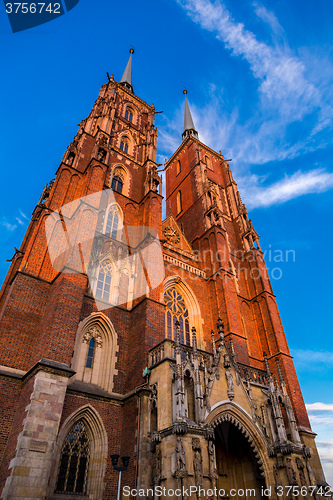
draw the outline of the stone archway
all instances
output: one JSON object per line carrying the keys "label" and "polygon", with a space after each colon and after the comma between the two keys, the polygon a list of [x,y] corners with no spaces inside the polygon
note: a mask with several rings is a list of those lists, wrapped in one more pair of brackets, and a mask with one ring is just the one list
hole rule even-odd
{"label": "stone archway", "polygon": [[260,454],[253,441],[250,435],[238,420],[228,414],[226,414],[216,420],[213,424],[215,435],[216,465],[218,478],[217,481],[218,490],[225,490],[226,496],[220,496],[219,500],[223,498],[230,498],[230,492],[232,491],[232,497],[236,500],[242,500],[250,498],[258,500],[264,498],[261,493],[263,487],[265,489],[265,478],[263,472],[263,466]]}

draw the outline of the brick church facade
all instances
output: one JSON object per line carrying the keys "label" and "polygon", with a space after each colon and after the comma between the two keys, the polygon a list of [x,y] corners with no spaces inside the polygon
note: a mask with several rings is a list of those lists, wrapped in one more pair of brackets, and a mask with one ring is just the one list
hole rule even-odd
{"label": "brick church facade", "polygon": [[[156,497],[157,486],[173,489],[194,486],[204,489],[181,498],[249,498],[240,491],[255,490],[255,498],[268,498],[262,491],[271,488],[270,498],[296,498],[281,487],[289,485],[304,492],[303,498],[321,498],[316,488],[325,486],[325,480],[296,374],[265,265],[259,241],[225,158],[199,141],[185,95],[184,140],[162,169],[156,162],[155,108],[139,98],[132,89],[131,56],[120,83],[110,77],[65,153],[53,181],[46,186],[33,214],[21,247],[15,254],[0,294],[0,490],[4,499],[115,499],[117,494],[118,472],[113,468],[111,455],[130,456],[128,468],[122,475],[123,498]],[[161,169],[166,175],[166,218],[162,220]]]}

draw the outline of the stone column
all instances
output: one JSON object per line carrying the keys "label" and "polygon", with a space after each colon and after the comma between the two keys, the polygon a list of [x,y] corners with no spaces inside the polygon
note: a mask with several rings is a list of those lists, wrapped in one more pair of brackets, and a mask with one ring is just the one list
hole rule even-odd
{"label": "stone column", "polygon": [[23,421],[23,429],[18,436],[15,456],[11,461],[9,467],[11,474],[7,479],[1,498],[10,500],[37,499],[44,500],[46,496],[53,453],[61,417],[68,381],[75,372],[67,365],[42,358],[24,377],[22,381],[24,385],[33,378],[33,387],[29,403],[25,409],[25,417]]}

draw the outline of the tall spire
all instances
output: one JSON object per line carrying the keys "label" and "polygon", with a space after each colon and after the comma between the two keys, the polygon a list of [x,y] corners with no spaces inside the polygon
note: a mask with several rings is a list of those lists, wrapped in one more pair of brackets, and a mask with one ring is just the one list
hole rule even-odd
{"label": "tall spire", "polygon": [[129,52],[130,52],[130,56],[124,72],[120,82],[121,83],[132,92],[133,92],[132,78],[132,54],[134,53],[134,49],[132,47]]}
{"label": "tall spire", "polygon": [[182,134],[182,138],[184,139],[188,136],[191,135],[196,138],[198,138],[198,134],[196,130],[195,129],[194,123],[192,118],[186,94],[187,94],[187,90],[184,90],[183,92],[185,96],[185,101],[184,122],[184,130]]}

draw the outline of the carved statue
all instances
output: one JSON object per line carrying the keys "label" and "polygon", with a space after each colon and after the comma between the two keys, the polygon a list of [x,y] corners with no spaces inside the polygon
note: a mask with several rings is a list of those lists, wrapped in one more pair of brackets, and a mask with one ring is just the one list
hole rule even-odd
{"label": "carved statue", "polygon": [[180,437],[178,435],[175,447],[177,466],[177,470],[184,470],[186,467],[186,463],[185,448],[182,442]]}
{"label": "carved statue", "polygon": [[315,476],[312,468],[309,461],[307,461],[306,464],[307,469],[309,478],[310,484],[314,486],[317,484]]}
{"label": "carved statue", "polygon": [[193,467],[194,471],[195,481],[196,486],[202,486],[202,462],[201,458],[200,453],[197,449],[195,452],[195,456],[193,462]]}
{"label": "carved statue", "polygon": [[298,484],[296,472],[293,468],[291,460],[292,459],[288,457],[287,459],[286,457],[286,470],[288,481],[288,485],[292,485],[290,486],[296,485]]}
{"label": "carved statue", "polygon": [[208,446],[209,464],[209,468],[210,474],[214,474],[216,472],[215,461],[215,447],[213,443],[213,441],[209,441]]}
{"label": "carved statue", "polygon": [[225,373],[226,378],[227,382],[227,391],[229,399],[233,399],[234,395],[234,383],[233,376],[230,370],[228,368]]}

